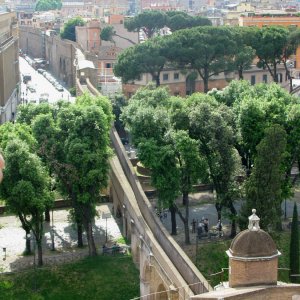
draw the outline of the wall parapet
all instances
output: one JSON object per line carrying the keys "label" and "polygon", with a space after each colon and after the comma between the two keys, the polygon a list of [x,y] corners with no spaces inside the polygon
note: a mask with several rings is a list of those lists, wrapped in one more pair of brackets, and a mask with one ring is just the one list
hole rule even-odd
{"label": "wall parapet", "polygon": [[[114,127],[111,131],[111,140],[116,154],[119,160],[126,177],[132,189],[142,215],[157,241],[164,251],[168,256],[180,274],[189,285],[194,294],[198,294],[213,290],[208,282],[173,238],[166,229],[159,224],[159,220],[153,211],[150,203],[145,194],[131,165],[124,148]],[[196,284],[200,282],[203,284]]]}

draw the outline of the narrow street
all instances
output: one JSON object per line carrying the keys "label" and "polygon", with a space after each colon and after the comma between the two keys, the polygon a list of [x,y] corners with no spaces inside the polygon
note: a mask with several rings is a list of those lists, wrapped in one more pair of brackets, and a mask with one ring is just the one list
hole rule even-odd
{"label": "narrow street", "polygon": [[[23,57],[19,57],[19,62],[21,77],[21,98],[28,102],[34,102],[39,103],[39,99],[41,95],[45,93],[49,94],[49,103],[54,103],[61,99],[68,101],[75,101],[75,97],[71,97],[71,96],[68,90],[64,88],[64,90],[60,92],[41,74],[30,65]],[[23,83],[23,74],[31,74],[31,81],[29,81],[27,85]],[[36,91],[34,92],[28,89],[29,86],[33,87]]]}

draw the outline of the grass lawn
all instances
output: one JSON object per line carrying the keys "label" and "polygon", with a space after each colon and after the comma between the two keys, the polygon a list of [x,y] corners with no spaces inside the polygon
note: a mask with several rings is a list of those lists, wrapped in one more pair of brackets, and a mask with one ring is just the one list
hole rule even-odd
{"label": "grass lawn", "polygon": [[[200,271],[211,284],[213,286],[217,285],[221,280],[220,275],[210,276],[212,274],[220,272],[224,268],[228,268],[228,257],[225,252],[225,251],[229,249],[231,243],[231,239],[226,241],[217,241],[204,244],[199,244],[198,249],[198,253],[196,261],[196,265]],[[289,268],[289,254],[290,232],[286,231],[278,234],[273,238],[277,246],[277,248],[282,254],[279,258],[279,268]],[[288,272],[283,270],[278,270],[278,280],[286,282],[289,282],[289,276]],[[223,278],[223,282],[228,280],[228,270],[225,270]]]}
{"label": "grass lawn", "polygon": [[139,296],[139,273],[132,261],[132,256],[105,256],[107,255],[94,258],[87,258],[81,261],[57,267],[37,269],[35,275],[33,270],[10,275],[4,275],[0,276],[0,299],[11,300],[22,300],[40,300],[44,299],[59,300],[128,300]]}

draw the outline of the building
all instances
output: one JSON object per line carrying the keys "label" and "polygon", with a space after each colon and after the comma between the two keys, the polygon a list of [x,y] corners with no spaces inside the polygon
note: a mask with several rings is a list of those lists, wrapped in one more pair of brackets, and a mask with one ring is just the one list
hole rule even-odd
{"label": "building", "polygon": [[9,12],[4,9],[0,11],[0,122],[1,124],[5,122],[14,120],[16,113],[17,106],[20,100],[19,91],[20,84],[19,63],[18,28],[16,14],[13,12]]}
{"label": "building", "polygon": [[249,299],[256,300],[264,299],[273,300],[277,300],[300,299],[300,284],[288,284],[277,281],[278,273],[278,257],[282,254],[276,249],[276,245],[270,235],[259,227],[259,218],[256,214],[256,210],[252,209],[253,214],[249,218],[249,222],[248,229],[241,232],[232,240],[230,248],[226,253],[229,257],[229,281],[221,283],[214,291],[191,297],[191,299],[196,300],[220,299],[243,300]]}

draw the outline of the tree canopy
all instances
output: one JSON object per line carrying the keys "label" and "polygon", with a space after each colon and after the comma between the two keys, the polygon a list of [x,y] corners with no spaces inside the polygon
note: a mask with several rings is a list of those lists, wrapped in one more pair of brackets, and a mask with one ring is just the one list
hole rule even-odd
{"label": "tree canopy", "polygon": [[67,39],[72,41],[76,41],[76,37],[75,28],[77,26],[81,26],[85,25],[85,21],[80,17],[74,17],[66,22],[60,34],[61,38],[63,39]]}
{"label": "tree canopy", "polygon": [[61,9],[62,5],[61,0],[39,0],[36,4],[35,10],[38,11],[47,11],[52,10]]}
{"label": "tree canopy", "polygon": [[156,82],[156,86],[160,86],[160,73],[164,68],[167,61],[166,56],[165,58],[166,45],[161,37],[157,37],[150,41],[125,49],[118,57],[117,63],[114,67],[114,74],[122,78],[123,83],[127,83],[127,82],[140,79],[141,75],[148,73],[152,76],[152,79]]}
{"label": "tree canopy", "polygon": [[1,197],[5,200],[6,204],[12,212],[18,216],[26,233],[29,234],[31,230],[33,232],[38,248],[38,261],[39,265],[43,265],[42,256],[43,221],[43,214],[46,208],[50,206],[53,200],[53,197],[50,192],[50,179],[38,156],[30,151],[29,147],[24,142],[17,138],[14,138],[7,144],[4,150],[4,155],[6,163],[6,167],[4,171],[4,178],[0,188]]}

